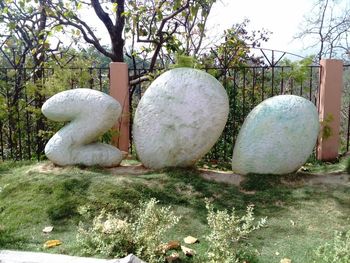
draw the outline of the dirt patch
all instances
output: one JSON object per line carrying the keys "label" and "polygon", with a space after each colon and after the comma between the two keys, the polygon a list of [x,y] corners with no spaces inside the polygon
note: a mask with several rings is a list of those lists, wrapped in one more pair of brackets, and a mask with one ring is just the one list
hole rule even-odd
{"label": "dirt patch", "polygon": [[[152,170],[147,168],[140,164],[129,164],[125,162],[120,165],[121,166],[110,168],[100,168],[103,170],[115,175],[139,175],[146,174],[152,172]],[[27,174],[36,173],[53,173],[55,174],[60,173],[67,170],[76,168],[76,166],[68,166],[64,167],[55,165],[51,162],[44,162],[38,164],[34,166],[26,172]]]}
{"label": "dirt patch", "polygon": [[149,173],[153,171],[152,169],[149,169],[140,164],[136,165],[124,165],[122,164],[121,166],[105,169],[107,170],[113,174],[116,175],[141,175]]}
{"label": "dirt patch", "polygon": [[57,166],[51,162],[44,162],[36,165],[27,171],[26,174],[37,173],[52,173],[57,174],[55,173],[60,173],[64,170],[68,168],[67,167],[63,167]]}
{"label": "dirt patch", "polygon": [[211,180],[217,182],[230,184],[234,185],[239,186],[242,181],[244,180],[244,176],[239,175],[231,172],[220,171],[204,169],[199,169],[201,177],[207,180]]}
{"label": "dirt patch", "polygon": [[[282,179],[282,183],[288,185],[292,186],[317,185],[345,186],[350,186],[350,175],[342,173],[330,174],[313,174],[302,173],[298,174],[294,174],[293,179],[287,178]],[[213,170],[203,169],[198,169],[201,171],[201,175],[204,179],[219,182],[230,184],[237,186],[240,186],[241,182],[245,180],[245,176],[232,173],[233,172],[226,172]],[[254,194],[254,191],[250,192],[247,192],[247,194]]]}
{"label": "dirt patch", "polygon": [[[344,186],[350,186],[350,175],[344,173],[322,174],[312,174],[303,172],[295,174],[292,178],[290,177],[285,177],[281,180],[283,184],[294,186],[313,185],[321,185]],[[200,176],[207,180],[239,186],[241,182],[245,180],[245,176],[233,173],[229,171],[209,170],[210,169],[199,168]],[[142,175],[154,172],[154,170],[145,167],[139,163],[134,163],[122,162],[121,166],[110,168],[103,169],[114,175],[135,176]],[[27,174],[34,173],[51,173],[58,174],[65,170],[74,168],[73,166],[63,167],[57,166],[50,162],[43,162],[36,165],[27,171]]]}
{"label": "dirt patch", "polygon": [[302,174],[301,178],[298,183],[301,183],[305,185],[322,185],[343,186],[350,186],[350,175],[348,174],[340,173],[337,173],[333,174]]}

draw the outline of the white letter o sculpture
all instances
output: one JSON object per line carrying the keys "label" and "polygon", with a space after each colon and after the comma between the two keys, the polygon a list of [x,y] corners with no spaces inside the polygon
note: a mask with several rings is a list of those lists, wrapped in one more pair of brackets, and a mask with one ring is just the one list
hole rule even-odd
{"label": "white letter o sculpture", "polygon": [[138,105],[134,118],[133,129],[133,136],[138,156],[142,162],[147,167],[157,169],[168,167],[174,167],[178,166],[182,167],[191,166],[208,152],[220,136],[225,126],[227,120],[229,109],[229,105],[227,93],[221,83],[209,74],[199,70],[188,68],[177,68],[168,71],[159,76],[150,86],[146,91]]}
{"label": "white letter o sculpture", "polygon": [[119,103],[109,95],[95,90],[87,89],[74,89],[61,92],[53,96],[44,103],[42,107],[43,114],[50,120],[64,122],[70,122],[56,133],[45,146],[45,154],[49,160],[58,165],[64,166],[69,165],[80,164],[88,166],[98,165],[106,167],[110,167],[119,165],[123,157],[119,149],[113,146],[96,142],[98,137],[102,135],[112,127],[117,121],[121,113],[121,107]]}

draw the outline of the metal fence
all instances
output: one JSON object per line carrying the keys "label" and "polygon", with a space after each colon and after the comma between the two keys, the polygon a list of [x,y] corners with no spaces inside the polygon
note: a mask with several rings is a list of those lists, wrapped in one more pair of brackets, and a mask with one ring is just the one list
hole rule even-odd
{"label": "metal fence", "polygon": [[[50,96],[62,90],[74,88],[92,88],[108,93],[109,87],[109,68],[63,68],[32,69],[26,68],[18,69],[0,68],[0,158],[4,160],[39,159],[43,157],[44,143],[64,124],[48,121],[41,113],[40,109],[43,102]],[[224,86],[229,96],[230,110],[228,121],[220,138],[211,151],[203,159],[208,162],[230,162],[234,144],[241,126],[248,113],[258,104],[265,99],[280,94],[295,94],[306,98],[316,104],[317,99],[319,80],[319,66],[310,66],[300,74],[295,74],[295,70],[287,66],[276,66],[272,67],[248,67],[226,68],[209,68],[203,69],[216,77]],[[349,120],[350,110],[350,65],[345,65],[344,70],[344,93],[342,105],[342,124],[341,135],[343,152],[349,151],[350,124]],[[151,81],[147,81],[130,86],[130,102],[131,124],[132,126],[133,115],[138,103]],[[130,69],[129,74],[131,79],[142,74],[148,74],[147,69]],[[131,153],[135,152],[131,141]],[[160,74],[161,70],[152,74],[154,75]]]}
{"label": "metal fence", "polygon": [[[276,95],[285,94],[293,94],[305,97],[316,104],[319,81],[319,66],[310,66],[302,72],[298,74],[289,66],[278,66],[270,67],[262,66],[258,67],[215,68],[206,68],[204,70],[216,77],[223,85],[228,93],[230,109],[227,123],[221,136],[211,151],[205,156],[204,161],[215,163],[219,162],[223,163],[227,163],[231,161],[234,144],[241,126],[245,118],[252,109],[258,104],[265,99]],[[131,107],[130,112],[133,114],[140,99],[150,83],[145,82],[131,87],[131,99],[130,103]],[[142,70],[137,70],[137,74],[142,73]],[[130,70],[132,76],[136,71]],[[133,146],[130,150],[133,151]]]}
{"label": "metal fence", "polygon": [[78,68],[39,68],[35,69],[29,68],[0,68],[0,155],[2,160],[10,159],[11,160],[36,159],[40,160],[43,156],[44,147],[47,141],[62,124],[49,121],[42,115],[40,109],[43,103],[50,96],[62,90],[76,88],[92,88],[107,92],[109,87],[109,68],[88,68],[84,69]]}
{"label": "metal fence", "polygon": [[350,143],[350,111],[350,64],[348,65],[344,65],[343,70],[344,68],[343,77],[343,92],[341,108],[341,131],[340,129],[341,135],[341,151],[343,152],[347,152],[349,151]]}

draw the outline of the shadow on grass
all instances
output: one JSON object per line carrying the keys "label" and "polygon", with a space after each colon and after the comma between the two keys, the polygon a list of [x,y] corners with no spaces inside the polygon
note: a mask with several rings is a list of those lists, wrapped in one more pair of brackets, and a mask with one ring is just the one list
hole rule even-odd
{"label": "shadow on grass", "polygon": [[2,226],[0,225],[0,249],[5,247],[8,249],[15,249],[21,247],[27,240],[26,238],[17,236],[13,233],[16,231],[12,230],[4,229],[1,228]]}

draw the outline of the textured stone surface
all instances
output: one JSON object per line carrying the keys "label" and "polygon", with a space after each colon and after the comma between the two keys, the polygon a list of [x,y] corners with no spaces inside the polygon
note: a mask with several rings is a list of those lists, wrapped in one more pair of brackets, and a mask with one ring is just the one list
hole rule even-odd
{"label": "textured stone surface", "polygon": [[207,153],[215,143],[221,134],[226,123],[229,109],[228,98],[225,90],[221,84],[212,76],[202,71],[188,68],[177,68],[166,72],[160,76],[152,83],[143,96],[138,106],[135,114],[133,132],[134,140],[138,156],[144,165],[148,167],[157,169],[165,167],[179,166],[183,167],[192,165]]}
{"label": "textured stone surface", "polygon": [[107,131],[116,123],[118,118],[121,113],[121,107],[119,103],[107,94],[95,90],[87,89],[75,89],[61,92],[55,95],[46,101],[42,107],[43,114],[50,120],[64,122],[71,121],[61,129],[50,139],[45,148],[45,154],[53,163],[64,166],[67,165],[81,164],[89,166],[98,165],[110,167],[119,165],[122,159],[122,154],[116,147],[109,145],[95,142],[99,136],[103,135]]}
{"label": "textured stone surface", "polygon": [[107,260],[91,258],[70,256],[64,255],[43,253],[29,252],[18,251],[0,250],[0,262],[3,263],[146,263],[139,259],[135,256],[131,254],[124,258],[120,259]]}
{"label": "textured stone surface", "polygon": [[319,124],[317,111],[315,106],[309,101],[301,97],[290,95],[281,95],[267,99],[254,108],[247,117],[240,131],[234,148],[232,160],[232,168],[234,172],[242,174],[252,173],[267,174],[284,174],[293,172],[302,166],[311,154],[315,145],[319,129]]}

